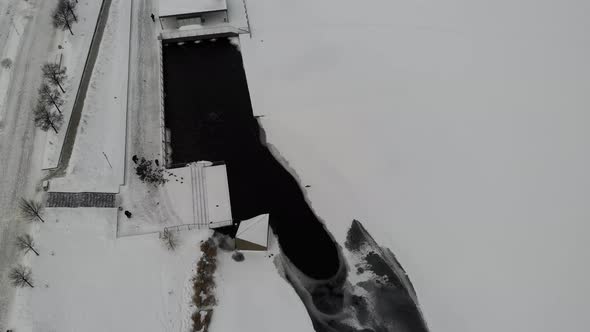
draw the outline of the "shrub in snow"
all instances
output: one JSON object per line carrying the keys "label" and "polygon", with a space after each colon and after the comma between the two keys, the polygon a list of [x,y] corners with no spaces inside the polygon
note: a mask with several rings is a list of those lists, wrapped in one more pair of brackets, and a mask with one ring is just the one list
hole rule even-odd
{"label": "shrub in snow", "polygon": [[178,241],[174,233],[167,229],[165,229],[162,234],[161,239],[168,250],[174,251],[178,245]]}
{"label": "shrub in snow", "polygon": [[145,158],[141,158],[137,164],[136,169],[136,173],[142,181],[146,183],[150,183],[156,185],[162,185],[168,181],[168,179],[164,178],[164,168],[156,165],[150,160],[146,160]]}
{"label": "shrub in snow", "polygon": [[193,331],[196,332],[207,332],[211,319],[212,314],[213,310],[199,310],[194,313],[191,318],[192,318],[193,324]]}
{"label": "shrub in snow", "polygon": [[241,262],[245,260],[245,258],[243,254],[241,252],[237,251],[232,254],[232,259],[237,262]]}
{"label": "shrub in snow", "polygon": [[[216,304],[216,299],[214,293],[215,284],[214,279],[214,275],[217,265],[217,248],[213,239],[209,239],[201,244],[200,250],[201,248],[202,255],[197,264],[197,275],[192,279],[193,283],[193,302],[198,309],[207,309]],[[201,331],[196,327],[201,324],[199,320],[194,320],[200,316],[193,315],[193,331]]]}

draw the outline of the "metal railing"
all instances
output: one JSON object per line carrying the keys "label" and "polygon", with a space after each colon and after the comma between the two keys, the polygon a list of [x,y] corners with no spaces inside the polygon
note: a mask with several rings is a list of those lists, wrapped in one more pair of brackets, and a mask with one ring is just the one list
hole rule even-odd
{"label": "metal railing", "polygon": [[[204,228],[208,228],[208,224],[183,224],[181,225],[177,225],[165,227],[163,231],[173,231],[178,232],[182,231],[199,230]],[[160,232],[160,237],[162,233],[163,232]]]}

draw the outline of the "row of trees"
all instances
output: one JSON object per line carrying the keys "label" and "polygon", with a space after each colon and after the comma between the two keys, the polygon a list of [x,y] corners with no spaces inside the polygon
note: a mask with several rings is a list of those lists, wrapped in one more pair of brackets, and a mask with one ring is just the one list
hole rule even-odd
{"label": "row of trees", "polygon": [[65,103],[61,94],[66,92],[63,87],[64,82],[67,76],[65,67],[61,67],[59,63],[45,63],[42,67],[42,73],[44,80],[38,91],[39,97],[36,105],[34,109],[34,117],[35,125],[44,131],[51,129],[57,134],[63,122],[63,115],[60,107]]}
{"label": "row of trees", "polygon": [[[61,94],[66,92],[63,86],[64,82],[67,77],[66,68],[57,63],[45,63],[42,67],[42,73],[44,81],[38,91],[39,97],[36,105],[33,110],[35,125],[44,131],[51,129],[57,134],[63,123],[63,115],[60,107],[64,104],[64,100]],[[73,22],[77,22],[76,9],[78,0],[59,0],[59,1],[52,15],[54,27],[70,31],[73,36],[72,26]]]}
{"label": "row of trees", "polygon": [[[36,126],[45,131],[52,129],[57,133],[63,122],[63,115],[60,107],[64,102],[62,96],[65,92],[63,84],[67,76],[65,67],[62,68],[59,63],[45,63],[42,68],[44,81],[38,91],[39,93],[37,104],[34,109],[34,118]],[[67,29],[73,35],[72,27],[73,23],[78,21],[76,14],[76,8],[79,0],[59,0],[58,4],[52,13],[53,23],[56,28]],[[31,268],[19,264],[12,269],[9,274],[9,278],[14,286],[19,287],[34,287]],[[21,199],[19,206],[21,214],[27,221],[36,221],[45,222],[42,216],[43,207],[42,204],[33,200]],[[35,242],[30,234],[24,234],[17,237],[15,241],[17,248],[25,253],[33,252],[39,257],[39,253],[35,246]],[[55,108],[56,112],[51,109]]]}
{"label": "row of trees", "polygon": [[[36,221],[41,222],[45,222],[42,216],[43,212],[43,205],[37,201],[21,198],[19,205],[21,215],[25,220],[33,222]],[[20,264],[11,269],[8,276],[10,280],[15,287],[29,287],[33,288],[34,286],[31,269],[23,265]],[[28,234],[18,235],[15,241],[15,244],[17,248],[26,254],[32,252],[39,256],[40,254],[32,236]]]}

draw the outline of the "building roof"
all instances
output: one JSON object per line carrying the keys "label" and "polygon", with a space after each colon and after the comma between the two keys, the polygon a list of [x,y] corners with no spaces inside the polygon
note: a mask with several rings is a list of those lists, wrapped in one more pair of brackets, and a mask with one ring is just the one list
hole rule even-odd
{"label": "building roof", "polygon": [[178,16],[182,15],[227,10],[227,4],[226,0],[159,0],[159,17],[170,16]]}
{"label": "building roof", "polygon": [[236,234],[236,239],[242,240],[267,248],[268,242],[268,234],[269,218],[269,214],[263,214],[247,220],[241,221]]}

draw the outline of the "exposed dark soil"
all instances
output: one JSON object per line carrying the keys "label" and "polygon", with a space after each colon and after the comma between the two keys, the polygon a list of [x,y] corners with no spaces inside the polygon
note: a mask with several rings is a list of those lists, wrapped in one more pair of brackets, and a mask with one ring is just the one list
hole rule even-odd
{"label": "exposed dark soil", "polygon": [[338,269],[339,261],[336,246],[329,234],[308,205],[296,180],[273,156],[261,140],[260,128],[253,114],[241,54],[226,38],[214,41],[188,42],[182,45],[166,43],[163,47],[166,128],[171,129],[172,163],[178,165],[200,160],[223,161],[227,164],[233,220],[243,220],[265,213],[270,213],[270,223],[286,256],[304,273],[312,278],[321,279],[333,276]]}

